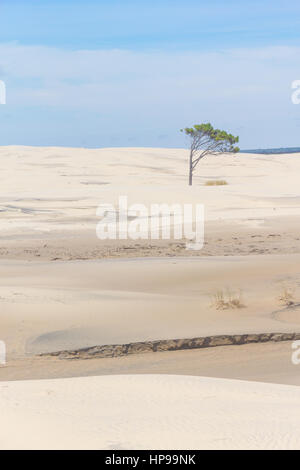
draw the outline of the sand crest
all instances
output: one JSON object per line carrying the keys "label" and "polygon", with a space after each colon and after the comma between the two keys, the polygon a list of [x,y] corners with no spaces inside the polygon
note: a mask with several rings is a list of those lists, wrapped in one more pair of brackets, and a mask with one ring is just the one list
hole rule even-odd
{"label": "sand crest", "polygon": [[1,449],[21,448],[28,449],[183,449],[300,449],[300,430],[299,415],[300,387],[197,377],[163,376],[130,376],[95,377],[19,382],[4,382],[0,384],[0,406],[1,416],[0,445]]}

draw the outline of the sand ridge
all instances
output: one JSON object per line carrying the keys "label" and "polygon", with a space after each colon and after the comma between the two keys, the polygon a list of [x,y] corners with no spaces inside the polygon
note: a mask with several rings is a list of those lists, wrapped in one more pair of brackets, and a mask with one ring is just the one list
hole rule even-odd
{"label": "sand ridge", "polygon": [[[278,294],[284,281],[297,286],[299,282],[299,255],[258,256],[193,258],[151,259],[132,259],[43,263],[24,263],[20,261],[7,261],[1,264],[0,271],[1,286],[0,291],[2,314],[2,339],[7,343],[7,355],[10,360],[41,353],[111,344],[117,344],[175,338],[189,338],[216,335],[250,334],[282,332],[291,333],[300,332],[299,308],[291,309],[279,305]],[[218,310],[212,303],[212,296],[220,288],[242,291],[244,305],[239,309]],[[300,295],[296,289],[295,295]]]}
{"label": "sand ridge", "polygon": [[[151,203],[200,203],[205,205],[206,235],[206,245],[201,253],[188,252],[189,256],[203,255],[289,253],[300,252],[300,240],[297,221],[300,215],[300,198],[298,192],[299,154],[287,155],[258,155],[238,154],[234,156],[221,156],[204,159],[199,166],[192,187],[187,186],[187,163],[188,151],[183,149],[122,148],[108,149],[90,149],[22,147],[0,147],[0,161],[6,162],[0,176],[2,195],[0,199],[1,235],[0,258],[5,259],[42,259],[47,260],[94,259],[106,257],[151,256],[171,256],[186,255],[185,244],[176,240],[169,243],[151,240],[125,241],[99,241],[94,234],[99,217],[95,215],[99,204],[117,204],[120,195],[127,195],[129,204],[142,203],[149,207]],[[211,187],[204,185],[210,179],[225,179],[228,185]]]}
{"label": "sand ridge", "polygon": [[66,379],[0,383],[0,409],[2,422],[7,424],[0,429],[0,447],[8,449],[14,448],[25,449],[216,449],[300,449],[300,428],[299,419],[300,387],[199,377],[163,375],[134,375],[116,376],[86,377]]}
{"label": "sand ridge", "polygon": [[[2,162],[0,208],[0,276],[1,338],[7,345],[7,364],[0,368],[0,411],[4,424],[0,438],[1,448],[100,448],[108,449],[137,448],[300,448],[298,422],[299,387],[275,385],[270,382],[300,385],[298,369],[291,361],[291,342],[251,344],[185,351],[158,352],[124,357],[70,361],[53,357],[38,357],[39,354],[101,345],[211,336],[269,334],[276,332],[299,334],[300,270],[300,199],[298,187],[300,155],[252,155],[220,156],[206,159],[199,165],[192,188],[187,185],[187,151],[182,149],[84,149],[24,147],[0,147],[0,157]],[[205,204],[205,244],[201,251],[185,250],[185,240],[100,240],[96,237],[97,207],[101,204],[117,204],[120,195],[127,195],[129,203]],[[218,309],[213,299],[220,290],[227,295],[243,294],[239,308]],[[284,305],[279,301],[286,289],[293,293],[293,301]],[[206,186],[206,181],[224,179],[228,184],[221,186]]]}

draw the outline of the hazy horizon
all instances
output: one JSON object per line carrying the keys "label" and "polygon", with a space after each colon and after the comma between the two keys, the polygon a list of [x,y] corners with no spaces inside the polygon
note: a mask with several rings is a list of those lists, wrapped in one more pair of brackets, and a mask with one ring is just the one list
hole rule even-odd
{"label": "hazy horizon", "polygon": [[152,147],[171,148],[186,147],[186,142],[179,129],[201,122],[210,122],[215,126],[240,136],[240,147],[244,149],[295,147],[299,145],[300,106],[292,105],[292,81],[299,79],[300,36],[298,24],[300,6],[295,0],[283,5],[281,1],[266,2],[231,0],[225,4],[219,0],[214,0],[210,3],[188,0],[184,3],[169,0],[146,2],[131,0],[73,1],[71,11],[67,0],[45,0],[42,5],[35,1],[3,0],[0,7],[2,22],[0,34],[0,80],[5,81],[7,92],[7,105],[0,105],[0,145],[32,145],[98,148],[111,147]]}

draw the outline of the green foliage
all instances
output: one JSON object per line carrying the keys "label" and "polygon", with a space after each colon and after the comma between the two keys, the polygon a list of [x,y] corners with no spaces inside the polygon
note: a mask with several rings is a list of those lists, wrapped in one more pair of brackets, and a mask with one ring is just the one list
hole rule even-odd
{"label": "green foliage", "polygon": [[239,141],[239,137],[234,136],[223,130],[218,129],[214,129],[210,123],[203,123],[190,128],[181,129],[191,140],[189,163],[189,185],[192,185],[192,180],[193,172],[199,161],[207,155],[218,155],[221,153],[237,153],[240,148],[234,145]]}
{"label": "green foliage", "polygon": [[183,132],[192,139],[192,145],[195,149],[200,150],[198,149],[208,150],[207,153],[211,153],[209,151],[210,148],[214,153],[215,151],[224,152],[236,153],[239,151],[239,147],[233,145],[239,142],[239,137],[234,136],[230,134],[223,130],[218,129],[214,129],[210,123],[204,123],[190,128],[181,129],[181,132]]}

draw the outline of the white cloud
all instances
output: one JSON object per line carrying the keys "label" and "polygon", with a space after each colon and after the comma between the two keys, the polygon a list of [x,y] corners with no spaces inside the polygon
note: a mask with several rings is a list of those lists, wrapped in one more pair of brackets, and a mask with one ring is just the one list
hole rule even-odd
{"label": "white cloud", "polygon": [[300,55],[300,47],[268,47],[253,49],[238,48],[217,52],[176,52],[160,51],[142,52],[118,50],[66,50],[40,46],[26,46],[12,43],[0,45],[0,79],[5,80],[7,85],[8,103],[23,106],[44,105],[54,107],[75,107],[86,110],[94,110],[108,116],[120,126],[121,121],[129,127],[136,129],[140,126],[168,133],[172,128],[193,123],[202,120],[226,123],[233,129],[248,125],[253,127],[254,120],[270,120],[270,127],[276,118],[293,118],[297,110],[291,108],[291,84],[293,80],[300,79],[299,61]]}
{"label": "white cloud", "polygon": [[[24,46],[16,44],[0,44],[0,69],[8,81],[17,79],[18,85],[12,87],[11,100],[22,104],[77,105],[97,106],[103,102],[116,108],[122,103],[158,100],[167,103],[171,100],[182,101],[188,99],[192,100],[201,98],[207,101],[226,96],[234,97],[265,93],[287,80],[287,87],[290,80],[297,79],[298,67],[300,55],[300,48],[274,47],[255,49],[237,49],[220,52],[137,52],[117,50],[72,51],[39,46]],[[41,87],[30,86],[30,79],[41,79]],[[22,78],[26,84],[22,87]]]}

